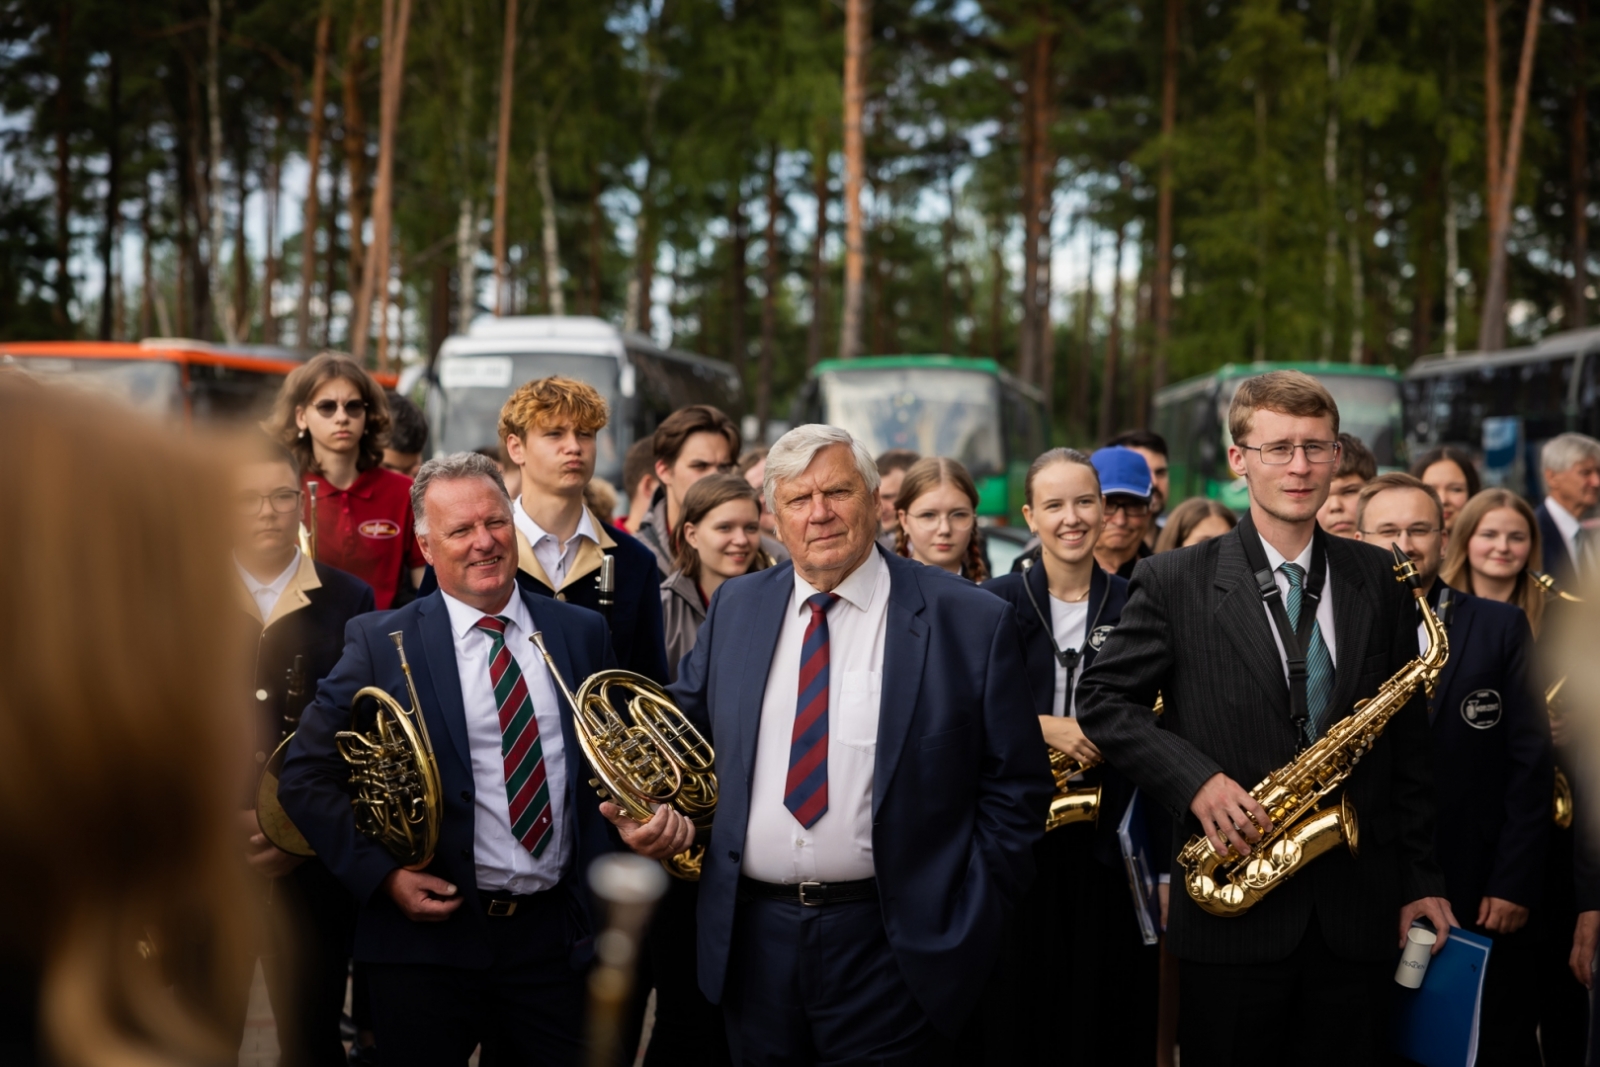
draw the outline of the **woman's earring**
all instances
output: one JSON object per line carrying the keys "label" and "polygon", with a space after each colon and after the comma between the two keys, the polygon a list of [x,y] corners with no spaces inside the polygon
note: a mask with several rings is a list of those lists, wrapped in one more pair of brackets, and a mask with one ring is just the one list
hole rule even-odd
{"label": "woman's earring", "polygon": [[299,432],[298,437],[299,440],[303,440],[307,437],[308,433],[307,429],[302,427]]}

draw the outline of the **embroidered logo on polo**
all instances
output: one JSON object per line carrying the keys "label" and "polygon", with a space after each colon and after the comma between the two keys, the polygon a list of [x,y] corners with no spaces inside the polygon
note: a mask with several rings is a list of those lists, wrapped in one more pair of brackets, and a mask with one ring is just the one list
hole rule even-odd
{"label": "embroidered logo on polo", "polygon": [[400,527],[394,522],[387,520],[370,520],[360,524],[357,531],[364,537],[379,539],[387,539],[397,537],[400,532]]}
{"label": "embroidered logo on polo", "polygon": [[1469,694],[1463,701],[1460,708],[1461,716],[1466,723],[1476,729],[1487,729],[1499,724],[1502,712],[1502,703],[1500,693],[1491,689],[1480,689]]}
{"label": "embroidered logo on polo", "polygon": [[1102,625],[1096,627],[1090,632],[1087,640],[1088,646],[1097,651],[1101,649],[1106,640],[1114,629],[1114,625]]}

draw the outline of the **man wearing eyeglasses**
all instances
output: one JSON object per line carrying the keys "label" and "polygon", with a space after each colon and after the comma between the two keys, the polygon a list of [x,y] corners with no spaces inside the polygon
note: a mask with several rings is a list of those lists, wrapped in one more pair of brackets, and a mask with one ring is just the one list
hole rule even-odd
{"label": "man wearing eyeglasses", "polygon": [[[270,441],[252,441],[233,474],[234,557],[239,618],[255,651],[249,703],[255,709],[254,764],[259,772],[297,722],[322,678],[331,672],[343,652],[345,625],[354,617],[374,610],[374,592],[365,581],[303,555],[296,544],[302,497],[297,466],[288,450]],[[286,1063],[333,1065],[344,1062],[339,1030],[356,912],[354,900],[318,859],[288,855],[268,842],[256,821],[254,778],[239,819],[247,860],[260,881],[267,908],[271,949],[261,955]],[[236,1023],[242,1034],[249,979],[246,975],[238,992]]]}
{"label": "man wearing eyeglasses", "polygon": [[[1321,532],[1316,519],[1337,468],[1339,413],[1331,394],[1314,377],[1290,370],[1247,378],[1234,394],[1229,414],[1229,466],[1248,486],[1251,506],[1235,531],[1186,549],[1153,556],[1136,564],[1122,616],[1079,684],[1079,725],[1105,757],[1176,818],[1175,850],[1200,833],[1218,853],[1248,854],[1275,825],[1247,788],[1290,763],[1417,655],[1416,608],[1395,577],[1388,552]],[[1298,1061],[1313,1064],[1374,1063],[1386,1058],[1390,988],[1396,954],[1413,919],[1427,917],[1442,933],[1454,922],[1434,853],[1434,802],[1427,716],[1421,695],[1396,714],[1347,780],[1341,793],[1361,815],[1359,854],[1339,848],[1313,859],[1242,914],[1222,918],[1205,911],[1181,888],[1171,894],[1167,943],[1182,961],[1179,1033],[1185,1067],[1247,1062],[1266,1048],[1293,1048]],[[1182,869],[1172,863],[1173,885],[1183,887]],[[1160,694],[1166,708],[1159,720],[1151,708]]]}
{"label": "man wearing eyeglasses", "polygon": [[1532,637],[1527,619],[1518,607],[1456,591],[1437,581],[1445,544],[1442,504],[1435,491],[1411,475],[1390,472],[1373,480],[1361,492],[1357,509],[1358,538],[1383,546],[1398,544],[1416,566],[1429,600],[1449,633],[1450,655],[1428,704],[1435,786],[1440,817],[1436,827],[1436,848],[1452,908],[1474,931],[1494,938],[1494,963],[1485,974],[1478,1061],[1485,1063],[1538,1062],[1537,943],[1528,919],[1540,907],[1551,816],[1553,773],[1551,738],[1541,699],[1530,687],[1528,661]]}
{"label": "man wearing eyeglasses", "polygon": [[1138,560],[1152,554],[1145,537],[1152,519],[1152,497],[1154,489],[1150,466],[1144,456],[1130,447],[1114,446],[1100,449],[1091,455],[1091,462],[1099,475],[1105,508],[1105,522],[1094,549],[1095,559],[1102,569],[1125,579],[1130,578]]}

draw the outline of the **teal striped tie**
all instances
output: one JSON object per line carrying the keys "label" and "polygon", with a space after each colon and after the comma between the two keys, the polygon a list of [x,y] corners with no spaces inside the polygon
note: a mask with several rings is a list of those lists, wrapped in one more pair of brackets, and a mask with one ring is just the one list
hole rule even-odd
{"label": "teal striped tie", "polygon": [[[1334,668],[1329,651],[1321,635],[1319,622],[1313,620],[1306,655],[1307,677],[1307,718],[1306,731],[1308,744],[1321,734],[1325,724],[1323,720],[1331,698],[1334,675]],[[1296,563],[1285,562],[1280,568],[1288,579],[1290,588],[1286,600],[1287,611],[1291,624],[1298,630],[1306,572]]]}

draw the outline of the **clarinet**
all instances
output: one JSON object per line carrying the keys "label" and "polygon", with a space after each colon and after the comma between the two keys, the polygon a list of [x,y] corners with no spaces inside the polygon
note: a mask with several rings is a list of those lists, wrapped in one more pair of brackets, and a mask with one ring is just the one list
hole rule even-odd
{"label": "clarinet", "polygon": [[615,558],[608,554],[603,556],[597,577],[598,599],[598,604],[609,619],[610,609],[614,605],[615,582]]}

